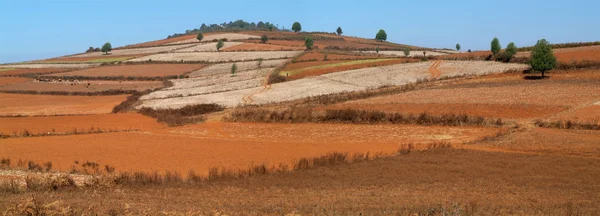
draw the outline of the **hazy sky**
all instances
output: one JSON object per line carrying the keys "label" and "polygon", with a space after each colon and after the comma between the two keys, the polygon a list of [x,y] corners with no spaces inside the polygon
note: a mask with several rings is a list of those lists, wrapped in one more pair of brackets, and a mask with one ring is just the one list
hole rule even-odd
{"label": "hazy sky", "polygon": [[44,1],[18,0],[1,0],[0,5],[0,63],[39,59],[82,52],[90,46],[99,47],[105,42],[111,42],[114,47],[164,38],[168,35],[199,27],[203,23],[221,23],[242,19],[250,22],[267,21],[289,28],[294,21],[299,21],[305,31],[325,31],[332,32],[341,25],[345,35],[373,38],[378,29],[386,29],[389,41],[406,44],[436,48],[452,48],[459,42],[464,50],[471,49],[476,50],[489,49],[489,43],[494,36],[498,36],[503,46],[512,41],[519,46],[533,45],[539,38],[546,38],[552,43],[587,41],[600,41],[599,14],[600,1],[596,0],[461,0],[390,0],[386,1],[366,0],[359,1],[347,0],[297,0],[293,1],[241,0],[176,1],[132,0],[48,0]]}

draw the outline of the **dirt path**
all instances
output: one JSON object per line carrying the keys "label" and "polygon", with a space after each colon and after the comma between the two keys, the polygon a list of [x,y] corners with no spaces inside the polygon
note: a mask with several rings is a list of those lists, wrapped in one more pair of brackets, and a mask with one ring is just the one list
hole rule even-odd
{"label": "dirt path", "polygon": [[[254,102],[252,96],[259,94],[272,88],[270,84],[268,84],[268,79],[270,75],[268,72],[264,77],[263,82],[262,80],[263,89],[262,89],[258,91],[247,95],[242,97],[243,103],[244,105],[251,104]],[[259,70],[261,70],[260,68]]]}
{"label": "dirt path", "polygon": [[441,75],[441,71],[438,69],[439,65],[443,62],[440,60],[436,60],[430,67],[428,70],[431,75],[432,78],[439,78]]}

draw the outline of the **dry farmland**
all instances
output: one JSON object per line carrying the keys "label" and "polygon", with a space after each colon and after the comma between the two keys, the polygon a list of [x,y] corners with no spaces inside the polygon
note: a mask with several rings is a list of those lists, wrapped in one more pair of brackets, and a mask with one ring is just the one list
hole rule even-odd
{"label": "dry farmland", "polygon": [[[448,55],[447,53],[431,51],[426,51],[413,50],[409,51],[409,57],[414,57],[433,56],[439,56]],[[372,51],[361,51],[361,53],[366,53],[383,55],[392,56],[399,56],[404,57],[405,55],[403,51],[378,51],[380,52]]]}
{"label": "dry farmland", "polygon": [[138,55],[120,55],[122,56],[110,55],[97,56],[89,57],[64,57],[54,58],[38,61],[35,62],[42,63],[94,63],[115,62],[122,61],[138,57],[144,56],[144,54],[140,54]]}
{"label": "dry farmland", "polygon": [[97,66],[100,64],[92,63],[71,64],[45,63],[36,64],[28,63],[25,63],[21,64],[14,64],[0,65],[0,68],[4,68],[23,69],[41,69],[58,68],[56,69],[65,68],[84,68]]}
{"label": "dry farmland", "polygon": [[157,54],[134,59],[127,61],[130,62],[140,62],[152,60],[152,61],[167,62],[213,62],[213,63],[220,62],[246,61],[257,60],[261,58],[265,60],[274,59],[291,58],[301,53],[302,52],[296,51],[274,51],[270,52],[204,52],[182,53],[171,53]]}
{"label": "dry farmland", "polygon": [[[114,56],[135,55],[146,54],[163,53],[172,52],[181,49],[189,47],[194,45],[185,44],[184,45],[162,46],[154,47],[140,48],[120,49],[116,49],[110,52],[110,56]],[[104,56],[105,56],[105,54],[101,52],[91,52],[93,53],[88,53],[77,55],[76,55],[70,57],[77,58],[81,57],[84,58]]]}
{"label": "dry farmland", "polygon": [[279,72],[279,76],[285,76],[287,80],[291,80],[314,76],[330,73],[342,71],[358,69],[372,67],[376,67],[403,63],[416,62],[420,60],[414,59],[363,59],[365,60],[341,61],[323,61],[321,62],[315,61],[294,63],[287,65],[285,69]]}
{"label": "dry farmland", "polygon": [[[207,43],[201,44],[186,48],[175,51],[177,52],[215,52],[217,51],[216,46],[216,42],[212,43]],[[227,48],[239,45],[244,43],[238,42],[224,42],[223,46],[221,50],[227,49]]]}
{"label": "dry farmland", "polygon": [[85,80],[77,82],[64,81],[62,82],[39,82],[31,80],[0,86],[0,92],[51,92],[90,93],[107,91],[111,90],[128,91],[140,91],[156,89],[163,87],[164,85],[162,81],[119,81],[97,80]]}
{"label": "dry farmland", "polygon": [[119,76],[130,77],[155,77],[178,76],[203,68],[205,66],[201,64],[141,64],[139,65],[125,65],[111,66],[99,67],[75,71],[63,73],[56,73],[51,76],[71,76],[94,77],[115,77]]}
{"label": "dry farmland", "polygon": [[[208,103],[216,103],[231,107],[247,103],[249,96],[252,104],[263,104],[275,102],[288,101],[312,96],[350,91],[364,90],[389,85],[401,85],[416,82],[421,79],[473,75],[482,75],[502,72],[509,70],[521,70],[526,69],[527,65],[515,64],[506,64],[495,62],[457,61],[446,61],[441,63],[422,62],[401,64],[370,68],[366,68],[333,73],[275,84],[268,86],[202,95],[151,100],[144,100],[140,107],[165,108],[181,107],[189,104]],[[433,74],[430,68],[436,64],[442,69]]]}
{"label": "dry farmland", "polygon": [[[189,74],[190,77],[198,77],[218,75],[223,75],[230,74],[231,68],[234,63],[222,63],[220,64],[213,64],[206,67],[200,70],[195,71]],[[237,62],[235,63],[238,68],[237,70],[238,72],[258,69],[258,61],[250,61],[246,62]],[[289,60],[285,59],[281,59],[277,60],[266,60],[261,63],[261,68],[270,68],[277,67],[284,64],[284,63]],[[178,82],[175,79],[174,82]]]}
{"label": "dry farmland", "polygon": [[68,96],[46,95],[11,94],[10,94],[0,93],[0,116],[21,115],[58,115],[81,114],[95,114],[110,113],[114,106],[122,102],[126,97],[126,95],[106,96]]}
{"label": "dry farmland", "polygon": [[67,68],[39,68],[29,69],[23,68],[25,69],[10,69],[4,70],[0,69],[0,76],[13,76],[17,75],[34,74],[43,74],[56,73],[75,70],[77,69]]}
{"label": "dry farmland", "polygon": [[85,115],[63,116],[50,116],[28,117],[16,117],[0,118],[0,134],[10,135],[13,134],[21,134],[25,131],[32,134],[61,134],[74,131],[81,132],[115,130],[146,130],[164,127],[164,125],[157,123],[155,119],[135,113],[121,113],[117,114],[105,114]]}
{"label": "dry farmland", "polygon": [[[580,61],[600,61],[600,46],[581,46],[583,47],[567,48],[555,49],[553,50],[557,60],[564,63],[568,63]],[[531,54],[531,52],[520,52],[515,56],[520,57],[529,57]]]}
{"label": "dry farmland", "polygon": [[32,80],[29,78],[11,77],[0,77],[0,87],[8,85],[10,85],[25,82]]}
{"label": "dry farmland", "polygon": [[[214,33],[216,34],[212,34],[204,35],[204,39],[203,37],[202,42],[204,42],[222,39],[227,39],[227,41],[238,40],[243,40],[257,38],[261,38],[258,36],[250,35],[246,34],[232,33]],[[174,42],[168,43],[169,44],[178,44],[191,43],[198,42],[198,41],[195,36],[194,38],[191,38]]]}
{"label": "dry farmland", "polygon": [[292,50],[297,51],[301,51],[305,49],[304,47],[298,47],[286,46],[276,45],[265,43],[267,44],[257,43],[243,43],[238,45],[227,47],[229,48],[224,48],[223,51],[288,51]]}
{"label": "dry farmland", "polygon": [[[512,118],[537,118],[548,117],[570,109],[577,108],[581,105],[587,106],[600,99],[600,76],[595,72],[574,72],[553,74],[550,80],[524,80],[522,74],[505,74],[474,79],[433,88],[414,91],[399,94],[352,101],[334,105],[330,108],[350,108],[412,113],[430,112],[434,114],[453,113],[462,113],[489,117]],[[445,71],[444,66],[440,70]]]}

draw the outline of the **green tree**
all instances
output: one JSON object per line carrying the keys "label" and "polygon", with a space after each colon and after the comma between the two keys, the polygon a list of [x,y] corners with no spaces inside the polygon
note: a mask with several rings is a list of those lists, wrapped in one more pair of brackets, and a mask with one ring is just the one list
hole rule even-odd
{"label": "green tree", "polygon": [[542,78],[544,77],[544,73],[549,70],[553,69],[556,65],[556,58],[553,53],[552,48],[548,41],[544,39],[540,39],[542,40],[538,40],[531,53],[531,58],[530,63],[531,67],[534,71],[538,71],[542,73]]}
{"label": "green tree", "polygon": [[375,50],[377,54],[378,52],[379,54],[380,49],[378,45]]}
{"label": "green tree", "polygon": [[407,47],[403,49],[403,50],[405,57],[408,57],[410,54],[410,48]]}
{"label": "green tree", "polygon": [[262,43],[266,43],[269,39],[267,35],[262,35],[261,37],[261,41]]}
{"label": "green tree", "polygon": [[237,70],[237,65],[234,63],[231,68],[231,72],[232,76],[234,76]]}
{"label": "green tree", "polygon": [[506,57],[509,62],[514,56],[517,52],[517,48],[514,42],[510,42],[507,46],[505,51],[506,53]]}
{"label": "green tree", "polygon": [[305,40],[305,45],[307,49],[308,50],[312,49],[313,43],[314,45],[314,40],[310,37],[306,37]]}
{"label": "green tree", "polygon": [[342,35],[343,33],[342,29],[340,28],[342,27],[338,27],[336,31],[338,35]]}
{"label": "green tree", "polygon": [[202,33],[198,33],[197,38],[195,38],[199,41],[201,41],[203,38],[203,34]]}
{"label": "green tree", "polygon": [[218,40],[218,41],[216,45],[216,47],[217,51],[221,51],[220,50],[224,45],[224,43],[222,39]]}
{"label": "green tree", "polygon": [[292,30],[295,32],[298,32],[302,30],[301,24],[298,22],[294,22],[292,26]]}
{"label": "green tree", "polygon": [[492,40],[491,45],[491,50],[493,55],[495,56],[500,52],[501,48],[501,46],[498,38],[496,37]]}
{"label": "green tree", "polygon": [[268,27],[269,31],[272,31],[273,30],[273,26],[271,25]]}
{"label": "green tree", "polygon": [[108,42],[107,42],[102,46],[101,51],[104,52],[106,54],[112,50],[112,45]]}
{"label": "green tree", "polygon": [[376,35],[375,39],[376,39],[380,41],[385,41],[387,40],[387,36],[386,32],[382,29],[380,29]]}
{"label": "green tree", "polygon": [[458,42],[456,45],[456,50],[459,51],[460,51],[461,47],[461,46]]}

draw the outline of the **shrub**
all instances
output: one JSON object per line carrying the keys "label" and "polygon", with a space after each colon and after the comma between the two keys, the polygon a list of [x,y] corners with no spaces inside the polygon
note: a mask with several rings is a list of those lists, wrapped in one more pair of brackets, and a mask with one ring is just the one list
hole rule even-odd
{"label": "shrub", "polygon": [[379,54],[380,49],[378,45],[375,50],[377,54],[378,52]]}
{"label": "shrub", "polygon": [[376,35],[375,39],[380,41],[382,42],[387,40],[387,36],[386,32],[382,29],[380,29]]}
{"label": "shrub", "polygon": [[105,53],[106,54],[108,54],[108,52],[112,51],[112,45],[108,42],[106,42],[102,47],[101,51]]}
{"label": "shrub", "polygon": [[314,45],[314,40],[310,37],[306,37],[305,40],[305,45],[307,50],[308,50],[312,49],[313,43]]}
{"label": "shrub", "polygon": [[269,39],[267,36],[268,35],[262,35],[261,37],[261,41],[262,43],[266,43]]}
{"label": "shrub", "polygon": [[235,75],[235,74],[237,70],[237,65],[234,63],[231,68],[231,74],[234,75]]}
{"label": "shrub", "polygon": [[140,113],[157,119],[157,121],[166,123],[170,126],[181,126],[186,124],[190,124],[199,122],[204,121],[204,117],[194,117],[200,115],[224,110],[223,106],[215,104],[199,104],[197,105],[188,105],[184,107],[176,109],[161,109],[157,110],[149,108],[143,108],[138,111]]}
{"label": "shrub", "polygon": [[534,71],[538,71],[542,73],[542,78],[544,77],[544,73],[549,70],[553,69],[556,65],[556,58],[553,53],[552,48],[549,44],[547,40],[543,39],[538,40],[531,53],[531,58],[530,63],[531,67]]}
{"label": "shrub", "polygon": [[294,22],[292,26],[292,30],[295,32],[298,32],[302,30],[301,24],[298,22]]}
{"label": "shrub", "polygon": [[224,44],[223,40],[218,40],[217,45],[216,43],[216,47],[217,51],[221,51],[220,50],[224,45]]}
{"label": "shrub", "polygon": [[197,37],[195,38],[199,41],[201,41],[203,38],[203,34],[202,33],[198,33]]}
{"label": "shrub", "polygon": [[410,48],[407,47],[403,49],[403,50],[405,57],[408,57],[410,54]]}
{"label": "shrub", "polygon": [[495,56],[500,52],[501,48],[501,46],[498,38],[496,37],[492,40],[491,45],[491,50],[493,55]]}
{"label": "shrub", "polygon": [[263,58],[259,58],[257,62],[257,67],[260,69],[264,60]]}
{"label": "shrub", "polygon": [[460,51],[461,47],[459,43],[457,43],[456,46],[456,50],[459,51]]}
{"label": "shrub", "polygon": [[338,35],[342,35],[343,33],[342,28],[340,27],[338,27],[336,31],[336,32]]}

